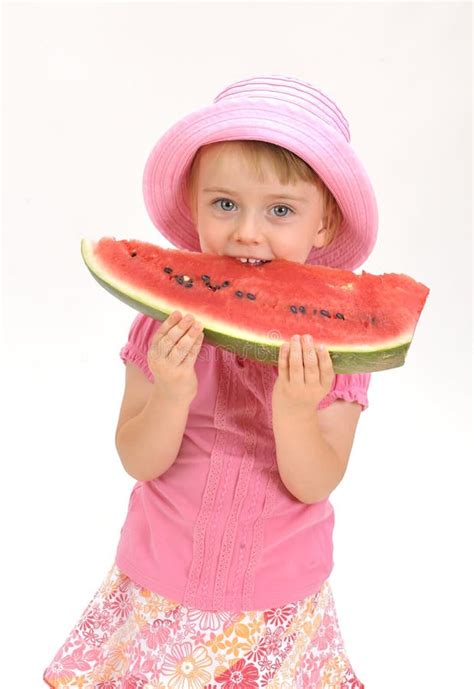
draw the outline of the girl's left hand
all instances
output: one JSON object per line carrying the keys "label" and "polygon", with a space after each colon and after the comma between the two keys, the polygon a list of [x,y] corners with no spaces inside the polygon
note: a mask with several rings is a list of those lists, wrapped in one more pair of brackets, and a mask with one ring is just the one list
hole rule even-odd
{"label": "girl's left hand", "polygon": [[300,339],[300,335],[296,335],[291,338],[290,344],[285,343],[280,347],[278,365],[279,374],[273,389],[272,400],[273,411],[284,414],[299,413],[314,413],[318,404],[330,391],[334,377],[334,372],[331,358],[326,348],[319,352],[312,341],[306,341],[307,335]]}

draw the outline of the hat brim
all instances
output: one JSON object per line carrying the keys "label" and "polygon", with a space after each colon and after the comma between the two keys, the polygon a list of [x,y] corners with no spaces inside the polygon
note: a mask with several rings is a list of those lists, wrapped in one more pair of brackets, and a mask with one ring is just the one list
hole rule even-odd
{"label": "hat brim", "polygon": [[154,147],[146,163],[143,179],[143,190],[146,207],[151,220],[164,236],[176,247],[200,252],[199,236],[186,201],[186,175],[196,152],[201,146],[215,142],[242,139],[260,140],[279,145],[295,153],[314,169],[333,194],[343,215],[341,227],[332,243],[327,247],[312,249],[306,262],[338,268],[354,270],[362,264],[373,249],[377,237],[378,213],[374,192],[366,171],[348,141],[330,126],[288,103],[262,104],[250,99],[241,99],[237,102],[219,102],[200,109],[181,119],[164,134]]}

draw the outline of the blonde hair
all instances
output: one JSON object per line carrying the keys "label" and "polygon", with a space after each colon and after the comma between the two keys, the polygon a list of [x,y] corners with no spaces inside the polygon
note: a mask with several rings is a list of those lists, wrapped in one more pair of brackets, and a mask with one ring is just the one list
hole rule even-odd
{"label": "blonde hair", "polygon": [[197,197],[196,189],[197,173],[202,152],[210,146],[219,146],[238,145],[241,151],[252,164],[260,180],[264,179],[262,161],[269,163],[278,177],[281,184],[291,184],[301,180],[314,184],[322,192],[323,206],[323,214],[326,220],[327,234],[326,247],[332,242],[340,228],[343,216],[341,211],[333,195],[324,182],[310,166],[298,156],[290,151],[278,145],[258,140],[233,140],[229,141],[217,142],[200,147],[194,157],[187,175],[186,185],[190,210],[195,214]]}

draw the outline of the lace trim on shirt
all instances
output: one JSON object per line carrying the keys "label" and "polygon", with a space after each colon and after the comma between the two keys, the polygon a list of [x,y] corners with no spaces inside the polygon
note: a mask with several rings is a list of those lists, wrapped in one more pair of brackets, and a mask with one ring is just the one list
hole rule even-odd
{"label": "lace trim on shirt", "polygon": [[[218,464],[222,466],[222,471],[224,478],[224,483],[218,494],[218,503],[212,520],[216,523],[223,508],[233,497],[228,495],[231,473],[228,463],[233,461],[237,454],[236,449],[240,439],[234,434],[229,434],[228,409],[235,409],[237,404],[237,394],[235,382],[229,374],[230,367],[226,367],[222,362],[222,372],[220,376],[220,386],[226,380],[226,395],[218,396],[216,404],[217,432],[222,434],[226,440],[224,448],[217,457]],[[205,565],[206,569],[203,574],[202,591],[202,597],[207,601],[208,591],[208,583],[215,580],[215,573],[211,571],[211,567],[214,562],[214,552],[219,545],[218,540],[220,536],[217,529],[212,529],[208,534],[209,542],[209,557]],[[216,350],[216,355],[222,355],[221,350]],[[228,535],[228,528],[226,527],[224,538]]]}
{"label": "lace trim on shirt", "polygon": [[225,431],[226,427],[226,406],[229,395],[229,377],[221,375],[219,381],[216,404],[215,420],[217,432],[213,449],[211,455],[209,472],[203,498],[194,531],[194,541],[192,561],[184,597],[184,605],[193,606],[204,562],[205,540],[206,533],[211,516],[221,473],[224,468],[225,449],[227,438]]}
{"label": "lace trim on shirt", "polygon": [[[239,525],[239,517],[243,502],[247,494],[253,466],[255,461],[256,437],[255,423],[251,423],[251,419],[255,419],[257,411],[257,404],[256,397],[251,394],[247,394],[243,419],[244,433],[244,449],[236,487],[232,501],[231,509],[226,526],[223,544],[220,553],[215,579],[213,604],[216,610],[225,608],[225,593],[229,577],[229,570]],[[237,388],[233,381],[233,375],[237,372],[232,368],[232,364],[223,357],[223,364],[224,376],[231,381],[230,390]],[[236,592],[235,598],[240,600],[240,592]],[[229,404],[229,398],[225,404]],[[246,375],[242,370],[242,375]]]}
{"label": "lace trim on shirt", "polygon": [[[251,555],[244,579],[242,599],[242,608],[248,610],[254,608],[254,597],[255,571],[262,553],[263,545],[264,520],[273,510],[279,480],[276,457],[276,451],[274,450],[271,455],[268,470],[268,479],[265,488],[265,496],[264,505],[261,513],[254,525],[254,532]],[[272,406],[271,399],[274,383],[278,372],[272,366],[264,365],[261,369],[262,380],[264,389],[266,413],[271,427],[272,411]]]}

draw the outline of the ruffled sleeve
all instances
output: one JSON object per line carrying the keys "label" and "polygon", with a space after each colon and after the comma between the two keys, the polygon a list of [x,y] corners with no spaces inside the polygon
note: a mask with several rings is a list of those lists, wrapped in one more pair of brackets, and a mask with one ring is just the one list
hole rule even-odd
{"label": "ruffled sleeve", "polygon": [[335,374],[331,391],[320,402],[317,409],[322,409],[328,406],[337,399],[341,399],[349,401],[357,401],[362,407],[363,412],[368,406],[367,391],[371,377],[371,373],[362,373],[358,374]]}
{"label": "ruffled sleeve", "polygon": [[128,342],[124,345],[120,351],[120,356],[125,365],[128,360],[132,362],[139,367],[146,376],[150,382],[154,382],[154,377],[147,363],[147,355],[151,340],[154,334],[161,326],[161,322],[154,319],[144,314],[139,313],[134,320],[130,328],[128,336]]}

